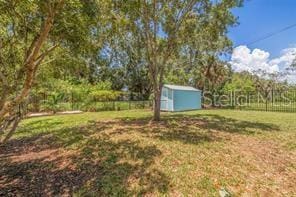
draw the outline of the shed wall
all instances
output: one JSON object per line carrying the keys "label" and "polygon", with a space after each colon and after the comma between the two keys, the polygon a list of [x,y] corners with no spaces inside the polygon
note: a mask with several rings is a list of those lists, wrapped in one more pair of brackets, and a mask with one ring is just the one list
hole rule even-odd
{"label": "shed wall", "polygon": [[201,92],[199,91],[189,91],[179,90],[175,90],[173,91],[174,95],[173,94],[174,102],[174,111],[181,111],[190,110],[201,109]]}

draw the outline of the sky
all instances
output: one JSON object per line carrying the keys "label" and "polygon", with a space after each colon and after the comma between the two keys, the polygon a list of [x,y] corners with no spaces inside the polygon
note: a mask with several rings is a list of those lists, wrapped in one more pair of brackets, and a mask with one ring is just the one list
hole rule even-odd
{"label": "sky", "polygon": [[[238,71],[246,70],[250,71],[258,68],[263,69],[269,72],[282,71],[289,65],[290,65],[296,54],[296,0],[245,0],[244,6],[233,10],[234,15],[238,17],[239,24],[229,30],[229,36],[233,41],[235,47],[230,62],[235,70]],[[295,27],[266,39],[251,45],[248,44],[271,33],[277,32],[288,26],[295,25]]]}

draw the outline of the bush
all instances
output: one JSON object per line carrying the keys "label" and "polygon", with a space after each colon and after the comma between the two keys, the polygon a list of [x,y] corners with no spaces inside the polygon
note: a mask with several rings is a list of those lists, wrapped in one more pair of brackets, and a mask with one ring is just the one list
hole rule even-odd
{"label": "bush", "polygon": [[121,92],[117,91],[107,90],[93,90],[95,91],[91,91],[91,94],[90,92],[89,96],[96,101],[112,101],[119,100],[117,99],[121,96]]}

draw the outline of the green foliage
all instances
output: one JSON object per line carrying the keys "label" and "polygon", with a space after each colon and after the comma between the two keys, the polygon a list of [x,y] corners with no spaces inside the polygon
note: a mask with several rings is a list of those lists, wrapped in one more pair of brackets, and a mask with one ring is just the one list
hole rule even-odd
{"label": "green foliage", "polygon": [[256,90],[255,81],[254,83],[254,78],[251,74],[244,72],[242,73],[234,73],[230,81],[226,83],[223,89],[226,91],[236,91],[247,92],[251,92]]}
{"label": "green foliage", "polygon": [[89,95],[90,97],[96,101],[107,101],[118,100],[119,96],[123,93],[122,92],[109,90],[92,90],[90,94]]}
{"label": "green foliage", "polygon": [[60,102],[65,98],[65,94],[63,93],[51,93],[51,95],[49,95],[44,106],[44,110],[49,111],[53,111],[53,113],[55,113],[59,111],[60,110],[62,110],[62,106]]}
{"label": "green foliage", "polygon": [[84,80],[80,81],[62,80],[50,80],[50,82],[45,85],[37,86],[34,88],[31,94],[31,102],[34,106],[31,106],[30,110],[35,111],[51,111],[55,112],[60,111],[78,109],[82,109],[86,111],[97,111],[95,106],[97,102],[106,103],[106,109],[114,109],[113,105],[110,106],[106,101],[115,101],[119,99],[127,93],[120,91],[115,91],[111,89],[111,83],[107,81],[108,82],[102,82],[95,84],[91,84]]}
{"label": "green foliage", "polygon": [[188,84],[190,81],[190,73],[185,71],[187,70],[185,69],[183,69],[182,66],[179,65],[175,65],[172,63],[171,67],[166,75],[164,80],[164,84],[169,84],[184,85],[188,85]]}

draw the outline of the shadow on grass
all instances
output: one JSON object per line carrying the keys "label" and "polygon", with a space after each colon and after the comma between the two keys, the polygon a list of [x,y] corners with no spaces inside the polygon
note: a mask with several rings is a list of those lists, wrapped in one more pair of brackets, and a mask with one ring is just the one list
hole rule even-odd
{"label": "shadow on grass", "polygon": [[168,116],[169,121],[171,118],[172,120],[176,119],[185,121],[187,124],[195,126],[202,129],[209,130],[214,130],[224,132],[243,134],[253,134],[257,132],[255,131],[264,132],[271,132],[278,131],[280,130],[279,126],[278,126],[274,124],[258,122],[250,121],[236,120],[238,119],[229,118],[222,116],[214,114],[204,114],[190,115],[176,114],[174,115]]}
{"label": "shadow on grass", "polygon": [[179,141],[183,143],[197,144],[202,142],[206,142],[217,141],[221,139],[211,132],[213,131],[251,135],[256,133],[269,132],[273,132],[281,130],[277,125],[259,122],[243,121],[212,114],[182,115],[184,114],[170,114],[163,117],[161,122],[157,123],[150,122],[150,119],[146,118],[133,118],[123,119],[121,118],[117,124],[123,126],[116,131],[122,133],[131,131],[132,128],[135,128],[133,130],[144,134],[148,137],[158,138],[158,139],[170,141]]}
{"label": "shadow on grass", "polygon": [[106,131],[114,125],[107,126],[104,124],[91,124],[83,127],[71,127],[55,130],[35,136],[19,139],[14,139],[4,146],[0,147],[0,195],[41,196],[71,195],[75,193],[82,195],[138,195],[155,192],[164,193],[168,190],[169,185],[169,181],[166,175],[157,169],[153,168],[154,160],[162,154],[160,150],[154,145],[143,145],[139,142],[135,140],[123,139],[113,140],[109,138],[113,137]]}
{"label": "shadow on grass", "polygon": [[212,131],[217,131],[244,134],[252,134],[256,132],[269,132],[279,130],[277,126],[270,124],[237,120],[217,115],[208,114],[202,115],[189,115],[173,114],[164,117],[162,122],[152,124],[148,118],[134,119],[117,119],[113,121],[92,122],[85,126],[77,127],[65,127],[58,129],[50,124],[45,128],[46,124],[40,124],[32,122],[20,132],[29,132],[32,128],[48,131],[37,135],[12,140],[4,146],[0,147],[0,195],[26,195],[31,196],[42,195],[71,195],[75,193],[83,195],[137,195],[159,193],[165,193],[169,190],[170,182],[169,177],[154,166],[156,160],[162,157],[162,153],[157,145],[152,145],[157,139],[159,144],[168,141],[176,141],[194,145],[205,142],[209,143],[220,140]]}

